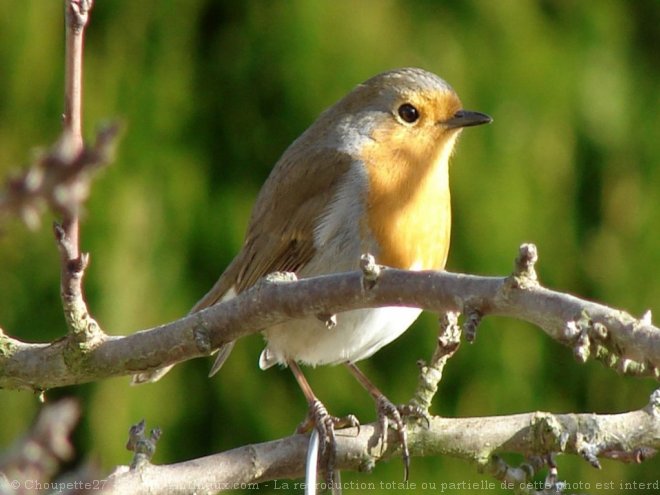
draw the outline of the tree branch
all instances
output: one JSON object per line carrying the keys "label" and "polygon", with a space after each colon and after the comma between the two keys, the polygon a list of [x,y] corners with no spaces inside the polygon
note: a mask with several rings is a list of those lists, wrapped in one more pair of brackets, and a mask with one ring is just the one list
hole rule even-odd
{"label": "tree branch", "polygon": [[[660,392],[655,392],[649,404],[641,410],[614,415],[576,414],[557,415],[540,412],[507,416],[475,418],[431,418],[429,425],[408,425],[408,438],[411,456],[435,456],[446,455],[470,461],[516,490],[528,483],[545,461],[539,459],[558,452],[579,455],[592,463],[600,457],[639,462],[653,455],[660,446]],[[256,483],[274,484],[265,482],[281,479],[295,479],[303,476],[308,439],[303,435],[294,435],[279,440],[246,446],[198,459],[175,464],[158,466],[147,464],[138,469],[118,468],[109,478],[105,487],[109,493],[133,494],[160,493],[176,494],[203,493],[242,488],[256,488]],[[390,430],[386,445],[374,444],[378,437],[376,423],[337,431],[337,452],[336,467],[342,470],[369,471],[380,461],[400,457],[396,433]],[[524,454],[529,460],[522,469],[508,467],[495,455],[503,452]]]}
{"label": "tree branch", "polygon": [[[61,224],[55,226],[54,230],[60,256],[61,275],[60,290],[65,318],[69,331],[68,344],[73,345],[79,344],[88,347],[103,339],[103,335],[98,325],[89,313],[83,297],[82,280],[89,258],[87,253],[81,253],[79,235],[79,211],[81,202],[73,198],[69,207],[63,211]],[[71,156],[81,155],[84,149],[82,134],[82,86],[84,33],[89,17],[89,12],[93,5],[93,0],[65,0],[66,36],[65,71],[65,87],[64,136],[70,147]],[[89,188],[88,180],[85,185]]]}
{"label": "tree branch", "polygon": [[[82,95],[83,51],[84,31],[89,18],[89,11],[92,7],[94,0],[65,0],[66,37],[65,62],[65,94],[63,122],[64,126],[64,133],[68,140],[72,155],[79,155],[83,149],[82,128]],[[62,228],[68,241],[70,254],[77,259],[79,255],[79,217],[77,209],[66,212],[63,217]],[[63,284],[66,277],[66,260],[63,259]]]}
{"label": "tree branch", "polygon": [[74,152],[69,132],[63,132],[55,144],[45,152],[38,153],[35,159],[22,172],[7,179],[0,193],[0,213],[7,215],[18,215],[30,229],[39,226],[41,213],[48,207],[55,213],[64,216],[80,210],[80,205],[88,198],[91,179],[94,173],[110,162],[116,145],[120,127],[117,123],[112,123],[101,128],[97,133],[94,144],[78,153]]}
{"label": "tree branch", "polygon": [[29,487],[30,483],[34,484],[47,482],[59,471],[60,465],[63,461],[68,461],[73,457],[74,451],[69,439],[70,435],[80,416],[80,410],[78,405],[73,399],[67,399],[44,407],[34,425],[24,437],[18,440],[14,446],[0,457],[0,493],[21,494],[34,493]]}
{"label": "tree branch", "polygon": [[264,280],[238,297],[168,324],[122,337],[94,334],[90,341],[71,346],[66,339],[47,344],[26,344],[0,333],[0,387],[11,389],[27,388],[41,390],[149,370],[208,354],[223,344],[287,320],[322,314],[334,314],[353,309],[396,305],[413,306],[440,313],[450,311],[514,317],[536,324],[555,340],[571,348],[580,359],[595,358],[621,373],[658,378],[660,363],[660,330],[646,318],[637,319],[624,312],[541,287],[537,284],[522,284],[516,274],[506,278],[486,277],[432,271],[412,272],[384,268],[375,281],[365,285],[363,273],[357,272],[341,273],[289,282]]}

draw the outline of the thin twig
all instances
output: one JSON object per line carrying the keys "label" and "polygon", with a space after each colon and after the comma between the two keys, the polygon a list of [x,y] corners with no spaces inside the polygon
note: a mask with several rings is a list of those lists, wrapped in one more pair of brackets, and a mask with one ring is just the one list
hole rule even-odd
{"label": "thin twig", "polygon": [[[64,131],[70,141],[71,153],[78,156],[83,150],[82,127],[82,79],[84,31],[87,24],[93,0],[65,0],[66,37],[65,60],[65,95],[63,121]],[[69,259],[62,258],[62,280],[64,293],[64,283],[67,278],[67,270],[66,266],[68,262],[79,257],[79,217],[78,212],[71,212],[63,218],[62,225],[65,236],[70,244]]]}
{"label": "thin twig", "polygon": [[121,125],[116,122],[100,127],[92,147],[85,147],[81,153],[74,153],[69,135],[65,130],[57,141],[46,151],[35,153],[35,158],[21,172],[11,175],[0,190],[0,213],[7,215],[18,215],[30,229],[36,229],[40,224],[40,218],[46,207],[61,217],[71,216],[80,211],[90,192],[90,184],[93,174],[112,161]]}
{"label": "thin twig", "polygon": [[[82,127],[82,95],[83,51],[84,32],[89,18],[89,11],[93,5],[93,0],[65,0],[66,36],[65,67],[65,96],[63,121],[64,134],[69,142],[71,155],[76,156],[81,154],[83,150]],[[75,323],[81,319],[81,314],[87,313],[82,296],[82,278],[87,261],[86,256],[81,258],[79,243],[79,211],[75,210],[64,212],[60,227],[56,231],[61,263],[61,293],[64,311],[71,330],[75,331]]]}
{"label": "thin twig", "polygon": [[413,397],[410,402],[413,406],[420,407],[423,411],[428,412],[431,402],[437,391],[438,385],[442,379],[444,368],[448,361],[456,352],[460,346],[461,328],[458,324],[458,313],[450,311],[442,315],[440,319],[440,328],[435,351],[429,363],[427,363],[422,360],[418,361],[418,365],[420,369],[417,387]]}
{"label": "thin twig", "polygon": [[[45,483],[51,479],[58,471],[62,462],[70,460],[73,456],[74,450],[69,438],[80,415],[80,409],[75,400],[66,399],[46,406],[41,411],[34,425],[26,435],[0,457],[0,493],[28,493],[29,484]],[[12,491],[5,491],[3,485],[3,481],[10,484]]]}

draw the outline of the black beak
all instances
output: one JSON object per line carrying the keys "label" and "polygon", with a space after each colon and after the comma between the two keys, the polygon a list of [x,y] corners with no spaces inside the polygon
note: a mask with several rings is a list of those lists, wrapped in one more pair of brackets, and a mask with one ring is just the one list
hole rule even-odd
{"label": "black beak", "polygon": [[459,110],[454,116],[442,122],[443,125],[450,129],[474,126],[491,123],[493,119],[486,114],[474,111],[463,110]]}

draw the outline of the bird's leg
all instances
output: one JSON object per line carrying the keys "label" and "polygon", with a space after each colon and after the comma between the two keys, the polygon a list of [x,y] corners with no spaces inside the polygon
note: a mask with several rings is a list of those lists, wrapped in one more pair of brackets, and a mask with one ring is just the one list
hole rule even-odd
{"label": "bird's leg", "polygon": [[394,423],[402,450],[402,455],[404,466],[404,481],[408,480],[410,460],[410,456],[408,446],[406,429],[403,421],[403,417],[410,416],[424,419],[427,423],[429,422],[428,415],[420,408],[408,405],[394,405],[362,372],[354,363],[346,363],[347,367],[365,389],[366,389],[376,402],[379,425],[382,445],[386,439],[388,427],[391,420]]}
{"label": "bird's leg", "polygon": [[322,443],[321,444],[320,456],[326,455],[327,462],[326,469],[328,483],[332,486],[332,479],[334,471],[336,456],[336,446],[335,427],[341,428],[350,426],[359,428],[359,422],[355,416],[351,415],[341,418],[330,415],[324,405],[315,395],[297,363],[290,360],[287,363],[300,387],[308,403],[309,409],[307,417],[297,428],[297,433],[304,433],[308,431],[313,427],[317,430]]}

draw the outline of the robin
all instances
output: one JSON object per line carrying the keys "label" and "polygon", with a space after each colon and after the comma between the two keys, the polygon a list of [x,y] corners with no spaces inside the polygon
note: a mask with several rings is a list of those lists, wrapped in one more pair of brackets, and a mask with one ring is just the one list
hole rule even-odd
{"label": "robin", "polygon": [[[489,123],[493,120],[483,113],[465,110],[454,90],[439,76],[418,68],[403,68],[382,73],[364,82],[323,113],[282,155],[258,195],[242,248],[211,290],[191,309],[192,313],[233,297],[272,272],[293,272],[300,278],[359,269],[361,254],[371,253],[379,264],[407,270],[443,270],[450,245],[451,216],[448,162],[462,128]],[[299,366],[345,364],[376,401],[381,426],[392,420],[399,434],[407,473],[408,458],[405,432],[400,409],[392,404],[358,369],[355,362],[365,359],[401,335],[422,312],[416,308],[388,307],[353,310],[338,314],[331,328],[319,317],[289,322],[264,329],[266,344],[258,363],[262,370],[277,364],[290,367],[309,404],[307,427],[315,426],[333,454],[335,425],[356,422],[351,416],[346,422],[329,415],[308,384]],[[211,375],[218,371],[233,348],[233,342],[220,348]],[[153,381],[165,373],[137,375],[135,382]]]}

